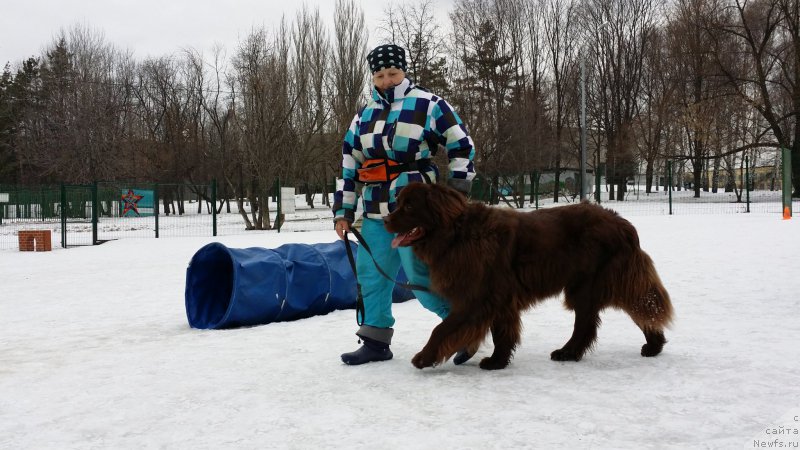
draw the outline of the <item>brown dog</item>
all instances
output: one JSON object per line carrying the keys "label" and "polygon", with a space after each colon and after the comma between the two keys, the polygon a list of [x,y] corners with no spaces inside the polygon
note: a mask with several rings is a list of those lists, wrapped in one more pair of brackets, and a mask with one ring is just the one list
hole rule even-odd
{"label": "brown dog", "polygon": [[443,363],[461,348],[476,349],[490,330],[495,347],[493,354],[480,362],[481,369],[501,369],[507,366],[520,339],[522,312],[539,301],[565,292],[565,306],[576,313],[573,335],[563,347],[551,353],[551,359],[558,361],[579,361],[595,341],[600,320],[599,314],[604,308],[613,307],[626,311],[643,332],[647,343],[641,347],[641,356],[654,356],[660,353],[665,343],[664,329],[671,321],[672,305],[650,258],[640,247],[637,233],[633,225],[612,211],[587,203],[540,210],[526,213],[469,202],[458,191],[439,185],[413,183],[403,188],[399,195],[397,209],[385,219],[386,230],[399,235],[393,241],[394,246],[412,246],[417,256],[429,265],[432,288],[451,303],[451,314],[434,328],[427,344],[411,361],[418,369]]}

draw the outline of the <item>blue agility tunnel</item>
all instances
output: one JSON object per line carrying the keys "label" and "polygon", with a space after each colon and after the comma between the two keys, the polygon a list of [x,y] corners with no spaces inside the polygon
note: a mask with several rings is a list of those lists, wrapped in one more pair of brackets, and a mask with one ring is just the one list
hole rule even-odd
{"label": "blue agility tunnel", "polygon": [[[286,244],[275,249],[259,248],[233,249],[219,243],[208,244],[196,252],[187,268],[185,298],[187,318],[191,327],[202,329],[217,329],[267,324],[274,322],[295,320],[328,313],[335,310],[355,308],[357,292],[356,281],[348,260],[344,241],[330,243],[310,244]],[[400,302],[415,297],[410,291],[397,286],[393,293],[393,302]],[[347,241],[356,254],[358,246],[355,242]],[[404,281],[405,275],[401,272],[398,281]]]}

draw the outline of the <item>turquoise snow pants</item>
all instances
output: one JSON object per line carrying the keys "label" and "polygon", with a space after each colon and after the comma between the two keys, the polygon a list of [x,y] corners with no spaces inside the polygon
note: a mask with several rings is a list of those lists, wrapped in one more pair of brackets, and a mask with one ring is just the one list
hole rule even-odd
{"label": "turquoise snow pants", "polygon": [[[397,276],[401,263],[411,285],[430,286],[428,267],[415,256],[411,247],[391,248],[391,242],[395,235],[385,230],[382,220],[364,218],[361,233],[371,250],[376,263],[390,276]],[[356,264],[359,282],[361,286],[365,309],[364,325],[379,328],[391,328],[395,321],[392,315],[392,293],[394,283],[381,275],[376,268],[371,256],[365,251],[358,251]],[[434,293],[414,290],[416,297],[425,308],[433,312],[443,319],[449,314],[450,306],[448,302]]]}

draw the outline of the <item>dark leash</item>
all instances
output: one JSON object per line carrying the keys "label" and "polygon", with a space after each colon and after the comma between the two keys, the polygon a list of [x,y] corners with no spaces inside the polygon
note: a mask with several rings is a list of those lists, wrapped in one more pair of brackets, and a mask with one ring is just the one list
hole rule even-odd
{"label": "dark leash", "polygon": [[362,326],[365,315],[365,308],[360,284],[358,281],[354,255],[353,254],[348,237],[347,230],[344,233],[344,243],[348,259],[356,281],[357,287],[356,310],[356,315],[357,325]]}
{"label": "dark leash", "polygon": [[[360,232],[353,227],[350,231],[354,235],[361,246],[370,256],[376,268],[381,275],[396,285],[406,289],[430,292],[429,287],[414,284],[407,282],[403,283],[397,282],[394,278],[387,275],[383,269],[377,263],[368,245]],[[365,314],[365,308],[360,283],[358,283],[357,271],[356,267],[355,258],[349,243],[348,232],[344,231],[344,237],[346,250],[349,262],[356,278],[357,288],[356,311],[357,325],[362,326]]]}

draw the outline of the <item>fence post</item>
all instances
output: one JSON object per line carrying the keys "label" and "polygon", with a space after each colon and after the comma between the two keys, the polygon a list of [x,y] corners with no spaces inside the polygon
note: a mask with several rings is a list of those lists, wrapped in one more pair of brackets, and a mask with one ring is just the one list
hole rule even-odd
{"label": "fence post", "polygon": [[667,173],[668,185],[669,211],[669,215],[673,215],[672,194],[673,188],[672,165],[672,161],[667,160]]}
{"label": "fence post", "polygon": [[158,183],[155,183],[153,188],[154,206],[155,238],[159,238],[159,215],[160,205],[158,187]]}
{"label": "fence post", "polygon": [[782,196],[783,200],[783,219],[786,220],[791,219],[792,215],[792,178],[791,155],[791,148],[782,148],[783,182]]}
{"label": "fence post", "polygon": [[750,214],[750,187],[751,189],[750,183],[749,160],[749,156],[745,155],[745,178],[744,182],[746,191],[746,212]]}
{"label": "fence post", "polygon": [[66,223],[67,219],[66,190],[66,186],[62,183],[60,186],[61,202],[60,206],[61,210],[61,216],[60,214],[61,222],[61,242],[63,248],[67,248],[67,232]]}
{"label": "fence post", "polygon": [[212,179],[211,184],[211,200],[213,232],[213,236],[217,236],[217,214],[216,210],[217,192],[217,183],[216,179]]}
{"label": "fence post", "polygon": [[94,181],[91,187],[92,209],[92,245],[98,245],[98,224],[99,220],[98,209],[98,182]]}

